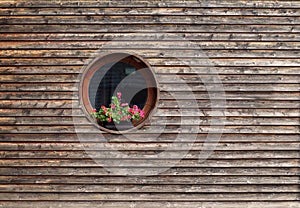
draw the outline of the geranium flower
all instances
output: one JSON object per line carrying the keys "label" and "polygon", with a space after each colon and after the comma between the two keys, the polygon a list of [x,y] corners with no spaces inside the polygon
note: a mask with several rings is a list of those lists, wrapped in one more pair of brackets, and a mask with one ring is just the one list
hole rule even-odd
{"label": "geranium flower", "polygon": [[129,108],[128,111],[132,114],[134,115],[135,113],[136,112],[132,109],[134,108]]}
{"label": "geranium flower", "polygon": [[145,115],[143,110],[140,110],[140,116],[143,118]]}
{"label": "geranium flower", "polygon": [[122,95],[121,91],[120,93],[119,91],[117,94],[118,99],[121,99]]}
{"label": "geranium flower", "polygon": [[138,107],[137,105],[133,105],[131,108],[128,103],[124,102],[121,102],[122,93],[118,91],[116,96],[112,96],[111,101],[112,99],[111,104],[107,107],[103,105],[101,107],[97,113],[97,110],[95,109],[92,110],[91,115],[93,118],[97,119],[98,122],[111,122],[118,123],[121,121],[126,121],[130,122],[130,120],[138,120],[145,117],[145,112]]}
{"label": "geranium flower", "polygon": [[106,107],[102,105],[101,108],[102,110],[106,112],[107,110],[107,108]]}

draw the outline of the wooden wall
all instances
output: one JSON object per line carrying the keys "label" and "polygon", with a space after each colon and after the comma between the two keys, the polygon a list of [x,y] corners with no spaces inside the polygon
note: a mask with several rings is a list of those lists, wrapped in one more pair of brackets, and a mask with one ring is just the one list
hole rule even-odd
{"label": "wooden wall", "polygon": [[[69,1],[56,0],[50,1],[0,0],[0,71],[1,75],[0,102],[0,208],[29,207],[79,207],[142,207],[223,208],[258,207],[265,208],[300,208],[299,152],[300,140],[299,136],[300,64],[300,1],[239,0],[209,1],[173,1],[169,0],[157,1],[126,0],[116,1],[103,0]],[[116,37],[125,36],[131,32],[150,33],[154,31],[177,35],[186,38],[201,47],[213,63],[226,92],[226,124],[223,135],[211,157],[203,163],[198,163],[198,157],[210,127],[209,121],[214,112],[210,107],[210,101],[205,88],[199,79],[203,66],[196,66],[200,73],[190,73],[188,69],[170,57],[170,50],[162,54],[156,47],[165,44],[158,41],[133,50],[151,64],[156,73],[161,91],[157,112],[153,118],[153,126],[145,125],[143,134],[131,134],[132,137],[148,138],[148,142],[142,143],[125,140],[122,136],[108,135],[111,146],[131,154],[156,153],[162,150],[172,142],[177,132],[194,126],[193,121],[196,117],[201,119],[200,132],[194,145],[185,158],[160,175],[148,176],[123,176],[110,173],[93,161],[85,151],[74,129],[79,128],[79,133],[90,136],[89,144],[93,145],[96,130],[85,118],[77,104],[72,111],[72,103],[78,102],[78,84],[82,67],[99,47]],[[193,90],[200,108],[199,114],[193,114],[193,108],[184,96],[187,90],[171,79],[179,74]],[[184,125],[180,125],[180,113],[173,98],[168,96],[167,90],[174,92],[185,102],[185,115],[191,117]],[[182,53],[182,59],[190,60],[197,59],[188,48],[180,47],[180,42],[176,43]],[[167,127],[158,138],[154,129],[161,129],[161,118],[168,119]],[[83,119],[74,126],[73,116]],[[187,130],[185,134],[187,144],[190,137]],[[163,159],[168,163],[172,157]]]}

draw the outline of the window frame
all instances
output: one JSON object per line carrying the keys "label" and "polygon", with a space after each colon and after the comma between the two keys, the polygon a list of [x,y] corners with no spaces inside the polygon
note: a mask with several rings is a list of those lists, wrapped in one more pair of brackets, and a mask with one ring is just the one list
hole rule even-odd
{"label": "window frame", "polygon": [[[101,130],[105,131],[109,133],[117,134],[124,133],[140,128],[150,119],[155,110],[156,110],[159,98],[159,92],[158,83],[155,74],[152,69],[149,63],[148,63],[141,57],[135,54],[130,53],[118,52],[113,53],[106,53],[101,55],[97,57],[86,67],[85,67],[81,77],[79,93],[80,105],[87,117],[93,124]],[[148,95],[143,109],[145,113],[145,117],[137,121],[133,121],[132,123],[134,127],[123,131],[119,131],[108,129],[98,124],[91,118],[90,114],[93,109],[89,97],[89,87],[90,81],[96,71],[101,69],[105,65],[114,62],[121,62],[119,61],[129,64],[133,66],[138,70],[146,68],[148,70],[142,70],[141,73],[146,81],[146,86],[155,86],[153,87],[148,87]]]}

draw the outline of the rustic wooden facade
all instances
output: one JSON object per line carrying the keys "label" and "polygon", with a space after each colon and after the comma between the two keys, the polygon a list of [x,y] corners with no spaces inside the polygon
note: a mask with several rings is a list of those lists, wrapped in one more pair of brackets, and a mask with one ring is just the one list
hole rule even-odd
{"label": "rustic wooden facade", "polygon": [[[198,0],[175,1],[109,0],[54,1],[0,0],[0,70],[1,76],[0,107],[0,156],[0,208],[87,207],[170,207],[195,208],[229,207],[272,208],[278,207],[300,208],[300,203],[300,137],[300,104],[300,58],[300,1],[242,0],[207,1]],[[133,32],[150,33],[154,31],[173,35],[186,38],[201,47],[214,65],[226,93],[226,118],[224,132],[214,152],[207,161],[199,163],[198,157],[210,127],[209,120],[214,115],[206,89],[196,76],[202,75],[190,71],[171,57],[172,51],[158,52],[157,47],[165,42],[141,43],[142,47],[133,50],[150,63],[156,73],[161,93],[157,111],[152,120],[152,125],[147,124],[142,135],[132,133],[132,137],[148,138],[144,143],[125,140],[121,135],[106,135],[111,146],[129,154],[156,153],[164,149],[184,127],[195,127],[192,116],[200,116],[200,132],[192,148],[184,158],[162,174],[150,176],[125,176],[110,173],[93,161],[85,151],[75,131],[78,125],[82,134],[88,134],[92,146],[95,129],[86,119],[80,108],[71,104],[79,102],[77,85],[83,65],[102,45],[117,37]],[[182,77],[195,93],[200,110],[199,115],[194,115],[193,107],[185,97],[186,89],[172,79],[175,75]],[[174,98],[168,96],[167,90],[173,91],[185,104],[185,115],[190,117],[183,126],[179,126],[181,119]],[[179,47],[177,51],[182,51],[182,59],[192,60],[197,58],[189,48]],[[168,123],[164,131],[156,138],[152,126],[156,126],[159,132],[162,118],[167,118]],[[74,126],[73,116],[82,118],[82,122]],[[189,132],[185,131],[186,143],[189,143]],[[204,66],[195,66],[201,71]]]}

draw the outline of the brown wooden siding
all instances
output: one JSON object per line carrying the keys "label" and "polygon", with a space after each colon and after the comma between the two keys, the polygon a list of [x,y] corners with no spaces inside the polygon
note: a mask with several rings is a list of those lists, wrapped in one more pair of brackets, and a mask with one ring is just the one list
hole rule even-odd
{"label": "brown wooden siding", "polygon": [[[79,207],[127,207],[234,208],[247,207],[254,208],[300,208],[300,68],[300,1],[238,0],[211,1],[131,0],[112,1],[108,0],[52,1],[0,0],[0,7],[0,157],[0,207],[7,208]],[[182,160],[163,173],[151,176],[124,176],[110,173],[91,159],[78,139],[78,135],[86,135],[88,140],[85,146],[95,146],[97,129],[89,123],[79,106],[78,85],[82,68],[89,58],[102,46],[119,37],[130,42],[132,32],[148,34],[151,41],[137,41],[133,49],[124,41],[120,44],[135,53],[140,54],[150,63],[156,74],[161,92],[157,112],[144,128],[143,134],[127,134],[133,138],[143,138],[148,140],[142,143],[127,140],[121,135],[105,135],[110,142],[106,145],[131,155],[155,154],[166,149],[174,140],[178,132],[183,131],[186,138],[178,152],[182,151],[193,139],[189,128],[199,128],[200,132],[192,148]],[[209,75],[209,66],[196,64],[197,53],[183,42],[177,41],[176,36],[184,38],[201,47],[213,65],[226,93],[226,120],[223,135],[214,152],[205,162],[199,163],[198,159],[208,132],[212,129],[209,120],[217,114],[212,108],[205,84],[198,77]],[[192,89],[200,110],[196,116],[185,85],[178,83],[177,75]],[[174,93],[182,104],[186,115],[183,123],[177,101],[168,92]],[[197,73],[181,63],[175,56],[192,64]],[[162,158],[164,164],[172,163],[173,158],[171,153],[169,158]],[[160,34],[164,34],[168,40],[160,40]],[[200,119],[200,125],[194,121],[196,117]],[[177,47],[167,48],[173,42]],[[163,52],[157,46],[166,48]],[[77,117],[75,125],[72,117]],[[131,161],[133,169],[136,161]]]}

